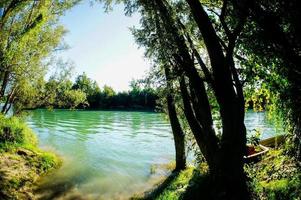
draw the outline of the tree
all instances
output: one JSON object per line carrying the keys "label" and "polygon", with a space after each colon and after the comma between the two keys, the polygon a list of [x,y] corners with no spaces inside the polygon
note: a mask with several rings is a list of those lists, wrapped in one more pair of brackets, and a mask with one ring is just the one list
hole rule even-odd
{"label": "tree", "polygon": [[73,86],[71,87],[74,89],[78,89],[85,93],[87,96],[87,100],[90,106],[90,107],[95,108],[100,107],[99,103],[100,103],[101,93],[100,89],[96,81],[94,81],[88,77],[84,72],[82,75],[77,76],[77,77]]}
{"label": "tree", "polygon": [[111,97],[115,95],[116,94],[113,88],[107,85],[104,85],[103,90],[103,92],[104,96],[109,97]]}
{"label": "tree", "polygon": [[[228,44],[225,49],[223,49],[218,36],[209,17],[200,1],[196,0],[187,0],[194,18],[197,24],[205,44],[210,60],[214,82],[213,86],[216,98],[220,107],[220,112],[222,123],[222,138],[220,142],[220,146],[217,150],[214,156],[218,160],[215,167],[217,167],[215,174],[217,181],[226,192],[225,197],[232,199],[239,199],[243,197],[246,192],[246,186],[239,187],[235,195],[230,193],[235,192],[235,188],[229,184],[233,184],[236,186],[244,183],[243,160],[243,156],[245,152],[246,138],[246,130],[244,124],[244,98],[242,86],[238,76],[233,57],[234,49],[239,35],[245,22],[245,16],[240,17],[237,24],[232,31],[229,29],[228,24],[224,24],[222,16],[220,19],[228,39]],[[225,0],[220,14],[223,15],[227,5]]]}
{"label": "tree", "polygon": [[113,101],[113,96],[116,94],[112,87],[105,85],[104,85],[102,93],[102,103],[103,107],[107,108],[111,108]]}
{"label": "tree", "polygon": [[0,5],[0,76],[0,99],[4,99],[5,103],[4,108],[1,110],[6,113],[10,107],[6,106],[13,104],[16,99],[15,96],[18,96],[19,102],[25,102],[20,98],[29,98],[25,95],[32,93],[15,94],[19,92],[23,93],[20,89],[25,82],[28,87],[25,89],[35,89],[35,83],[45,75],[48,63],[45,59],[57,48],[61,48],[61,38],[65,32],[64,28],[57,24],[58,17],[68,8],[73,5],[76,1],[71,0],[61,1],[56,0],[38,1],[31,1],[10,0],[6,1],[2,1]]}
{"label": "tree", "polygon": [[86,102],[86,95],[83,91],[79,90],[65,90],[63,96],[63,100],[64,104],[61,106],[66,107],[70,109],[74,109],[76,108],[81,104],[82,104]]}
{"label": "tree", "polygon": [[[204,8],[203,4],[197,0],[187,0],[187,4],[182,1],[178,1],[186,7],[183,12],[175,11],[177,2],[162,0],[155,0],[150,2],[142,1],[126,1],[129,14],[138,9],[142,16],[142,29],[134,31],[137,42],[147,48],[146,55],[153,58],[156,63],[170,64],[171,68],[171,73],[178,82],[183,103],[185,117],[188,123],[197,143],[209,165],[211,175],[216,191],[213,195],[217,198],[226,199],[243,199],[248,198],[243,167],[243,156],[245,155],[246,143],[246,131],[244,123],[244,98],[242,86],[234,61],[233,54],[239,34],[245,22],[245,17],[237,18],[236,23],[224,24],[222,19],[218,22],[222,25],[222,31],[217,31],[214,27],[216,18],[210,18]],[[217,134],[213,127],[212,107],[208,97],[213,93],[217,103],[222,123],[221,137],[217,137]],[[199,52],[199,48],[196,44],[202,43],[211,62],[204,62],[202,57]],[[188,17],[189,21],[187,25],[195,26],[193,35],[189,32],[184,22]],[[223,3],[218,8],[225,16],[224,7],[231,8],[232,5]],[[228,12],[227,17],[237,17],[237,12]],[[227,26],[231,24],[231,29]]]}
{"label": "tree", "polygon": [[74,109],[80,107],[87,107],[87,97],[86,93],[81,90],[73,88],[73,84],[71,80],[73,67],[72,63],[60,60],[56,63],[57,70],[50,76],[49,80],[42,85],[39,89],[41,103],[33,108],[40,107],[45,107],[50,109],[55,108],[65,108]]}

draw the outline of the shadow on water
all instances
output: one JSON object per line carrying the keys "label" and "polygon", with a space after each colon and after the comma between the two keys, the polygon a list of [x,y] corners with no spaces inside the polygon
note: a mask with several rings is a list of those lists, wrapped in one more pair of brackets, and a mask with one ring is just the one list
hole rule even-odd
{"label": "shadow on water", "polygon": [[46,176],[42,177],[38,182],[35,189],[34,193],[37,199],[44,200],[83,200],[92,199],[85,196],[78,191],[79,185],[85,184],[89,180],[90,176],[87,175],[87,169],[83,168],[82,166],[78,166],[70,169],[70,165],[72,167],[73,161],[66,157],[62,159],[64,164],[61,168],[54,171]]}
{"label": "shadow on water", "polygon": [[77,191],[77,184],[75,184],[80,182],[80,180],[69,179],[65,178],[58,178],[50,182],[48,181],[40,183],[35,191],[35,193],[40,200],[51,200],[55,199],[74,200],[85,200],[88,198],[84,198],[84,196],[78,192]]}
{"label": "shadow on water", "polygon": [[45,186],[41,186],[34,192],[39,195],[39,199],[48,200],[57,199],[62,197],[71,192],[75,187],[75,185],[71,182],[65,182],[62,181],[58,182],[54,182],[53,184]]}

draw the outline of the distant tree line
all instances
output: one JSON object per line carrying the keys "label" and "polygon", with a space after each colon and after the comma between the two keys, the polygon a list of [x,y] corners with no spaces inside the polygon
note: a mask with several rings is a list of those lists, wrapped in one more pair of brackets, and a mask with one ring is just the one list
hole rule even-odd
{"label": "distant tree line", "polygon": [[130,110],[155,110],[157,97],[155,89],[145,87],[138,81],[133,80],[130,85],[130,90],[122,92],[115,92],[112,87],[105,85],[102,89],[98,86],[97,82],[91,79],[84,73],[77,76],[74,83],[68,78],[68,69],[65,71],[58,75],[50,77],[50,78],[40,90],[41,97],[39,102],[32,108],[59,108],[74,109],[78,108],[83,109],[107,109]]}

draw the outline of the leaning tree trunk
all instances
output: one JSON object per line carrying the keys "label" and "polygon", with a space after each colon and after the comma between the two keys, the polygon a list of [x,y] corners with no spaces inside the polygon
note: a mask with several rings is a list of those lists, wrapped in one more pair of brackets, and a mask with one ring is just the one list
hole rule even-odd
{"label": "leaning tree trunk", "polygon": [[177,116],[174,99],[172,94],[173,92],[171,80],[170,73],[168,66],[165,66],[165,74],[167,85],[167,89],[168,91],[166,96],[168,112],[169,117],[175,144],[176,162],[176,166],[175,171],[179,171],[184,169],[186,168],[186,164],[185,143],[185,138],[184,133],[181,127],[179,120]]}
{"label": "leaning tree trunk", "polygon": [[[179,171],[184,169],[186,168],[186,164],[185,143],[185,136],[177,115],[173,93],[174,93],[171,74],[169,66],[166,63],[164,66],[164,70],[166,81],[167,95],[166,93],[167,108],[171,126],[174,139],[175,146],[176,160],[176,164],[175,171]],[[155,21],[156,27],[159,31],[161,28],[160,21],[158,17],[159,16],[155,16]],[[159,32],[158,33],[160,40],[164,38],[163,33]],[[164,41],[159,41],[162,42]]]}

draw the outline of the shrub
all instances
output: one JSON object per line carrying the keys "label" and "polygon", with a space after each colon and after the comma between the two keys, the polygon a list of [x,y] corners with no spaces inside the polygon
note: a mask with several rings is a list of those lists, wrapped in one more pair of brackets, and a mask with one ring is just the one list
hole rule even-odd
{"label": "shrub", "polygon": [[263,159],[261,162],[247,166],[246,171],[250,179],[249,183],[249,187],[251,191],[253,199],[268,200],[284,200],[286,199],[299,200],[301,196],[301,171],[296,161],[292,158],[284,154],[283,150],[271,150]]}
{"label": "shrub", "polygon": [[8,118],[2,115],[0,115],[0,149],[5,150],[12,149],[19,146],[29,147],[27,148],[33,147],[37,145],[37,139],[35,135],[31,129],[27,127],[27,125],[18,118],[16,117],[10,117]]}

